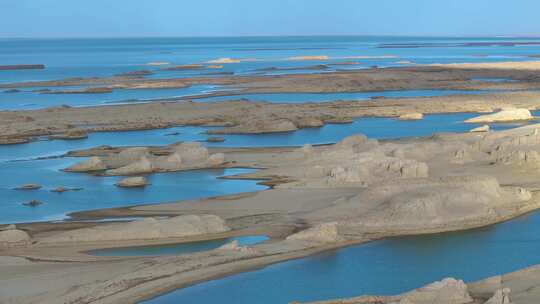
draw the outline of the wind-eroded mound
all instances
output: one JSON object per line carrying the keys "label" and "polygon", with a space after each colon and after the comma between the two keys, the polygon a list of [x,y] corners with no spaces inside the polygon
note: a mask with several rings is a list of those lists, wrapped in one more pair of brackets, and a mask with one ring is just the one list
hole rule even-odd
{"label": "wind-eroded mound", "polygon": [[31,240],[30,236],[25,231],[17,229],[14,227],[10,227],[4,230],[0,230],[0,247],[11,247],[28,245]]}
{"label": "wind-eroded mound", "polygon": [[145,147],[138,147],[122,149],[120,152],[111,154],[106,156],[95,156],[66,168],[65,171],[72,172],[81,172],[104,171],[106,175],[116,175],[120,176],[145,174],[155,172],[162,172],[215,167],[225,164],[225,157],[223,153],[210,154],[207,148],[203,147],[200,143],[181,143],[169,146],[167,150],[160,154],[155,154],[151,153],[150,149]]}
{"label": "wind-eroded mound", "polygon": [[393,230],[400,231],[420,229],[438,229],[463,225],[485,224],[505,216],[506,212],[520,207],[532,198],[530,191],[517,187],[501,187],[496,179],[492,177],[453,177],[434,181],[425,181],[421,183],[397,183],[392,185],[376,187],[348,200],[347,205],[351,206],[372,205],[368,208],[363,207],[364,212],[353,218],[349,217],[346,223],[366,231],[374,230],[383,231]]}
{"label": "wind-eroded mound", "polygon": [[89,242],[110,241],[139,240],[143,240],[169,238],[174,238],[224,232],[231,230],[221,218],[214,215],[186,215],[165,219],[161,219],[149,218],[137,221],[126,223],[118,223],[98,226],[90,228],[77,229],[56,234],[41,239],[39,243]]}

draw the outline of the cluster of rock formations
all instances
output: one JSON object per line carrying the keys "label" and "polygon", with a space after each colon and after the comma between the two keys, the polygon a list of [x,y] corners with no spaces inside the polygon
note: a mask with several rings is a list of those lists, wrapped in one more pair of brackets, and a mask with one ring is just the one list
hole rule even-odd
{"label": "cluster of rock formations", "polygon": [[106,156],[93,156],[84,161],[75,164],[65,169],[65,171],[72,172],[89,172],[104,171],[104,175],[119,176],[147,174],[155,172],[164,172],[204,168],[209,168],[223,166],[226,162],[224,154],[220,153],[210,154],[207,148],[203,147],[200,143],[181,143],[170,146],[168,151],[157,153],[152,153],[149,148],[143,147],[126,148]]}
{"label": "cluster of rock formations", "polygon": [[315,184],[326,187],[353,186],[361,186],[365,187],[384,180],[405,178],[428,178],[430,169],[426,163],[412,159],[408,159],[401,155],[399,150],[389,153],[385,151],[376,140],[370,140],[362,135],[355,135],[344,139],[332,147],[314,147],[307,145],[301,148],[304,158],[303,162],[298,165],[306,168],[306,170],[299,170],[300,176],[293,176],[301,179],[303,184]]}
{"label": "cluster of rock formations", "polygon": [[512,304],[510,296],[511,292],[510,288],[502,288],[490,292],[491,296],[486,299],[484,294],[478,294],[474,287],[470,288],[462,280],[458,280],[451,278],[444,279],[425,286],[397,296],[364,296],[355,298],[315,302],[311,304],[405,304]]}

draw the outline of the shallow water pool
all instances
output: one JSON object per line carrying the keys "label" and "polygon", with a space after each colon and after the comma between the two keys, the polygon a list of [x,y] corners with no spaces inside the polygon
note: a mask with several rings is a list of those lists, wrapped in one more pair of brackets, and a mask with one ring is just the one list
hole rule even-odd
{"label": "shallow water pool", "polygon": [[142,256],[174,255],[176,255],[206,251],[216,249],[233,241],[237,241],[240,246],[251,246],[265,241],[269,239],[268,237],[259,235],[253,236],[240,236],[221,239],[202,241],[175,244],[152,246],[141,246],[131,247],[113,248],[90,251],[89,254],[97,256],[121,256],[125,257]]}

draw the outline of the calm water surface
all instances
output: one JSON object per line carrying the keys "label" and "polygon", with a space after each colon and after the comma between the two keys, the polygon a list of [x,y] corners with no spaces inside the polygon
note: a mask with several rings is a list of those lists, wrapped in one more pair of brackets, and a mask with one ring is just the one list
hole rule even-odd
{"label": "calm water surface", "polygon": [[[147,175],[148,182],[152,184],[144,188],[132,189],[120,188],[113,185],[122,177],[98,177],[85,174],[67,173],[60,170],[80,160],[71,158],[51,159],[0,163],[0,195],[2,199],[0,205],[0,223],[7,223],[50,220],[64,219],[66,213],[94,209],[119,207],[147,203],[158,203],[169,202],[213,196],[261,190],[267,188],[256,184],[256,181],[240,180],[218,179],[220,176],[246,173],[253,171],[248,169],[201,170]],[[36,183],[42,185],[42,189],[27,191],[12,189],[26,183]],[[56,193],[49,191],[59,186],[74,188],[83,188],[83,190],[60,193]],[[44,204],[34,207],[30,207],[22,204],[32,200],[39,200]]]}
{"label": "calm water surface", "polygon": [[[539,38],[458,38],[436,37],[373,37],[351,36],[346,37],[316,36],[308,37],[234,37],[212,38],[136,38],[114,39],[0,39],[0,64],[24,64],[37,63],[47,65],[45,70],[0,71],[0,83],[27,81],[61,79],[71,77],[106,77],[130,71],[147,70],[155,72],[153,78],[198,76],[213,72],[232,72],[238,74],[253,74],[258,69],[271,67],[298,68],[320,64],[330,64],[330,69],[342,69],[351,67],[331,64],[346,61],[359,62],[354,68],[364,68],[376,65],[383,67],[399,65],[397,61],[409,61],[422,64],[431,63],[513,61],[531,60],[530,56],[540,53],[540,45],[493,45],[488,43],[501,42],[539,42]],[[194,71],[159,71],[163,66],[147,66],[148,62],[168,62],[174,65],[197,63],[202,63],[222,57],[241,59],[240,63],[224,64],[222,69],[206,69]],[[330,60],[318,61],[291,61],[287,58],[297,56],[322,56],[328,56]],[[414,44],[418,47],[396,47],[396,44]],[[386,48],[387,44],[393,44],[393,48]]]}
{"label": "calm water surface", "polygon": [[[348,136],[360,133],[364,134],[371,138],[384,139],[406,137],[428,136],[438,132],[466,132],[480,124],[466,124],[462,121],[478,115],[469,113],[458,113],[454,114],[443,114],[425,115],[424,120],[412,121],[402,121],[390,118],[360,118],[349,124],[328,124],[320,128],[309,128],[287,133],[278,133],[254,135],[218,135],[226,140],[221,143],[204,143],[210,147],[255,147],[300,146],[308,143],[313,144],[321,144],[334,143]],[[204,141],[210,136],[203,133],[214,128],[196,127],[176,127],[165,129],[118,132],[103,132],[91,133],[87,139],[79,140],[44,140],[18,145],[0,146],[0,161],[62,155],[68,151],[89,148],[101,145],[122,146],[153,145],[166,145],[181,141]],[[492,124],[492,129],[501,130],[519,126],[521,124]],[[177,132],[181,133],[177,135],[166,135]],[[533,112],[534,115],[540,115],[540,112]]]}
{"label": "calm water surface", "polygon": [[[472,281],[499,274],[509,272],[540,263],[540,211],[499,225],[464,232],[400,238],[379,241],[273,265],[260,270],[240,274],[178,290],[142,303],[149,304],[206,303],[217,303],[224,298],[233,299],[231,303],[240,304],[256,303],[265,304],[288,303],[292,301],[311,301],[344,297],[350,297],[366,294],[379,294],[388,295],[404,292],[446,277],[454,277]],[[265,293],[260,293],[263,286]]]}
{"label": "calm water surface", "polygon": [[[87,106],[93,106],[117,104],[126,104],[140,102],[147,102],[169,98],[175,98],[194,95],[209,93],[215,90],[216,86],[202,85],[198,85],[185,88],[171,89],[115,89],[111,93],[89,94],[42,94],[25,88],[23,91],[15,93],[3,93],[0,89],[0,110],[29,110],[45,108],[56,106],[67,105],[74,107]],[[61,90],[65,88],[46,88],[53,90]],[[74,90],[71,86],[68,90]]]}

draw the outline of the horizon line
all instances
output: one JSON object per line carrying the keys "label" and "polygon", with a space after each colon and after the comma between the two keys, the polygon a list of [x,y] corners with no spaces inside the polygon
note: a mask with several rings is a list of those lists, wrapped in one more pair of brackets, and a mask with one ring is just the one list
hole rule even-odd
{"label": "horizon line", "polygon": [[526,34],[504,35],[483,35],[479,34],[467,35],[455,35],[433,34],[420,35],[414,34],[330,34],[313,34],[291,35],[270,34],[254,35],[248,34],[250,35],[202,35],[198,36],[194,35],[180,35],[176,36],[172,35],[145,35],[137,36],[133,35],[117,36],[26,36],[4,37],[0,37],[0,39],[66,39],[131,39],[136,38],[140,39],[157,38],[272,38],[290,38],[313,37],[385,37],[416,38],[540,38],[540,34]]}

